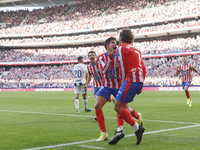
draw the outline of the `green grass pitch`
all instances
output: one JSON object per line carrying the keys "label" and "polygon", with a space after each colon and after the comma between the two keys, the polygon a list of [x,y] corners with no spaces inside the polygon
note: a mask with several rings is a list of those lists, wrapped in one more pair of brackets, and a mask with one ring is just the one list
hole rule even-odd
{"label": "green grass pitch", "polygon": [[[75,115],[74,97],[73,92],[0,92],[0,150],[18,150],[36,148],[41,149],[40,146],[47,150],[69,150],[103,149],[114,150],[127,150],[131,149],[138,150],[169,150],[195,150],[200,149],[200,92],[189,92],[193,101],[193,107],[187,107],[185,94],[183,91],[179,92],[158,92],[144,91],[141,95],[136,96],[135,100],[129,105],[135,108],[137,112],[141,112],[144,120],[145,134],[143,135],[143,139],[140,145],[136,146],[136,139],[133,128],[125,122],[124,131],[128,137],[124,137],[117,145],[108,145],[108,141],[99,142],[93,141],[100,136],[100,131],[97,123],[94,119],[95,113],[93,108],[93,112],[84,112],[82,97],[79,98],[80,104],[80,113]],[[112,137],[117,127],[116,118],[116,113],[113,108],[114,104],[108,102],[103,108],[106,126],[109,137]],[[94,105],[94,99],[91,92],[88,92],[88,104],[91,109]]]}

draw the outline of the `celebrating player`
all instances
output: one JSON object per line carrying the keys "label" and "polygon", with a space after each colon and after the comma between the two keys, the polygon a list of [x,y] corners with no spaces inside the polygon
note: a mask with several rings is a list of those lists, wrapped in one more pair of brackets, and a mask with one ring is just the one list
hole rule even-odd
{"label": "celebrating player", "polygon": [[[119,39],[119,43],[121,44],[118,48],[118,49],[119,58],[121,62],[121,67],[122,75],[121,79],[122,81],[122,85],[117,94],[115,105],[114,109],[115,109],[118,114],[128,123],[132,126],[135,131],[136,136],[137,140],[136,144],[138,145],[141,141],[145,128],[137,123],[133,118],[129,110],[129,108],[128,103],[132,102],[136,94],[140,94],[143,87],[143,83],[145,78],[146,70],[146,69],[142,60],[141,53],[140,51],[134,48],[132,44],[134,39],[134,35],[130,29],[123,29],[120,33]],[[116,144],[120,139],[124,137],[124,135],[123,131],[116,133],[114,137],[109,141],[109,144]]]}
{"label": "celebrating player", "polygon": [[191,65],[193,64],[188,63],[187,58],[185,55],[183,58],[183,63],[185,63],[177,67],[176,74],[179,75],[181,71],[182,75],[182,83],[183,89],[185,92],[187,99],[187,105],[188,103],[190,108],[192,105],[192,101],[190,97],[190,95],[188,89],[192,80],[192,77],[191,72],[194,71],[198,73],[200,76],[200,72],[199,74],[197,70],[194,66]]}
{"label": "celebrating player", "polygon": [[[107,134],[105,125],[103,112],[102,109],[105,104],[109,98],[110,98],[111,94],[115,97],[117,93],[120,86],[121,86],[121,82],[119,78],[119,61],[116,52],[117,48],[117,44],[116,39],[117,38],[111,37],[105,41],[105,48],[107,51],[108,52],[101,54],[103,55],[98,56],[97,61],[100,62],[101,68],[103,74],[104,80],[104,86],[101,86],[97,94],[96,93],[95,106],[95,110],[97,121],[99,125],[101,131],[101,135],[97,140],[97,141],[101,141],[109,139],[108,138],[108,134]],[[115,62],[114,64],[114,60],[111,64],[111,60],[113,56],[114,58]],[[122,129],[123,127],[123,122],[122,124]],[[113,52],[112,54],[109,53]]]}
{"label": "celebrating player", "polygon": [[[117,38],[111,37],[105,41],[105,47],[107,51],[107,52],[101,55],[97,58],[101,65],[101,69],[103,73],[104,80],[103,84],[97,94],[95,104],[95,111],[98,123],[101,131],[101,135],[97,140],[97,141],[101,141],[109,139],[108,138],[108,134],[107,134],[105,125],[103,112],[102,109],[105,104],[109,98],[111,94],[115,97],[121,85],[121,81],[119,77],[121,76],[120,64],[120,60],[118,59],[118,55],[116,52],[117,48],[117,44],[116,39]],[[123,131],[124,120],[118,113],[117,115],[117,125],[118,123],[117,133],[121,131]],[[131,113],[135,118],[139,119],[140,124],[142,124],[142,119],[136,111],[132,108],[129,109]]]}
{"label": "celebrating player", "polygon": [[87,69],[86,65],[82,64],[84,63],[83,58],[84,57],[80,56],[78,58],[78,64],[74,65],[74,71],[73,69],[74,75],[74,87],[75,101],[76,113],[79,113],[79,95],[80,91],[81,91],[83,98],[83,103],[85,107],[85,112],[89,112],[93,110],[90,108],[88,108],[87,95],[87,90],[84,89],[84,86],[86,81],[85,76],[87,79]]}
{"label": "celebrating player", "polygon": [[[88,53],[88,57],[90,61],[90,63],[87,67],[88,72],[88,76],[85,86],[84,85],[85,90],[86,90],[93,76],[94,81],[93,79],[93,91],[95,98],[96,96],[96,95],[100,88],[103,84],[103,75],[101,70],[100,63],[97,62],[96,57],[96,53],[95,51],[91,51],[89,52]],[[109,100],[110,101],[112,101],[114,98],[112,95]]]}

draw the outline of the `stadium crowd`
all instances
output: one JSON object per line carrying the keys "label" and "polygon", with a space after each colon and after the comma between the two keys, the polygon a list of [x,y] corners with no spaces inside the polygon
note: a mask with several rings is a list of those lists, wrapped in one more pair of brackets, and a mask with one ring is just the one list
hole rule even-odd
{"label": "stadium crowd", "polygon": [[[64,21],[60,21],[55,19],[53,22],[47,21],[47,23],[41,24],[33,24],[39,21],[41,15],[45,16],[49,16],[49,12],[55,12],[55,16],[56,15],[61,13],[56,13],[55,9],[60,7],[52,7],[53,10],[46,11],[49,9],[43,9],[35,10],[33,15],[30,20],[34,20],[35,19],[34,23],[30,21],[27,25],[22,26],[18,26],[10,28],[6,28],[0,29],[1,35],[8,35],[23,34],[52,33],[73,32],[79,30],[86,30],[84,31],[95,29],[113,28],[114,27],[128,26],[132,25],[136,23],[150,22],[154,21],[159,22],[166,21],[170,18],[178,18],[192,16],[198,16],[200,11],[200,5],[197,0],[192,0],[180,1],[176,4],[167,6],[163,5],[153,5],[149,8],[144,8],[144,4],[148,4],[148,1],[136,1],[136,3],[139,3],[141,7],[137,7],[137,9],[130,9],[130,8],[126,11],[118,12],[112,11],[116,9],[108,9],[113,13],[103,13],[99,16],[99,11],[96,11],[102,9],[101,3],[95,0],[98,7],[90,7],[94,10],[87,10],[90,12],[86,12],[82,11],[87,9],[90,4],[87,3],[83,8],[77,6],[77,9],[74,8],[75,12],[72,14],[68,14],[69,20]],[[124,1],[128,3],[130,1],[131,6],[135,6],[135,3],[131,3],[133,0],[125,0],[116,2],[120,3],[116,6],[123,5]],[[63,11],[66,11],[61,8],[60,10],[62,14],[57,16],[53,17],[54,18],[67,18],[66,16],[63,16]],[[102,4],[108,5],[117,1],[111,1],[105,0],[106,2]],[[79,15],[73,15],[77,13]],[[135,15],[129,15],[133,13]],[[47,17],[42,19],[48,19]],[[76,5],[81,5],[80,3]],[[47,13],[48,15],[44,14]]]}
{"label": "stadium crowd", "polygon": [[[87,53],[92,50],[93,50],[99,55],[106,51],[105,50],[104,46],[100,45],[99,46],[81,47],[56,48],[52,49],[28,49],[6,50],[1,50],[0,57],[0,62],[29,62],[33,61],[40,62],[57,61],[76,60],[80,55],[84,57],[85,58],[87,58]],[[179,53],[192,52],[196,51],[200,51],[200,36],[195,37],[181,38],[177,38],[169,40],[159,40],[140,42],[135,42],[133,45],[142,52],[143,55],[155,55],[160,54]]]}
{"label": "stadium crowd", "polygon": [[[0,39],[0,44],[17,44],[28,43],[32,43],[51,42],[55,42],[68,41],[81,40],[98,38],[114,36],[118,36],[118,32],[116,31],[108,31],[106,32],[102,32],[90,34],[85,34],[66,36],[61,36],[45,37],[39,38],[35,37],[31,38],[13,39]],[[200,26],[200,20],[191,20],[193,21],[188,21],[181,23],[182,22],[164,24],[162,25],[158,25],[147,27],[136,28],[132,28],[132,29],[133,34],[138,34],[148,32],[160,31],[172,29],[176,29],[185,27]]]}
{"label": "stadium crowd", "polygon": [[[0,78],[1,86],[5,88],[18,87],[18,88],[23,87],[59,87],[73,87],[73,64],[67,64],[63,65],[48,65],[44,66],[26,67],[12,67],[7,70],[9,71],[5,71],[5,67],[1,67],[0,70]],[[180,85],[181,81],[180,77],[175,75],[176,71],[176,67],[181,64],[182,64],[182,57],[175,57],[177,58],[171,57],[173,58],[160,58],[144,59],[144,62],[147,69],[146,77],[144,85]],[[200,55],[195,55],[192,57],[190,56],[188,60],[194,66],[199,70],[200,68]],[[191,82],[195,85],[200,85],[200,79],[198,75],[194,74],[193,82]],[[92,81],[90,85],[92,86]]]}
{"label": "stadium crowd", "polygon": [[[102,0],[104,1],[95,0],[90,3],[84,3],[62,6],[47,7],[44,9],[38,9],[31,12],[27,11],[22,11],[0,12],[0,22],[5,22],[12,25],[11,29],[10,27],[0,29],[0,33],[4,36],[25,34],[54,33],[61,33],[65,32],[72,33],[77,30],[88,31],[99,29],[111,28],[128,26],[136,24],[141,24],[147,22],[162,22],[164,24],[138,28],[131,28],[134,34],[180,28],[200,25],[200,20],[196,20],[173,23],[165,23],[170,19],[199,16],[200,8],[200,4],[198,0],[188,0],[175,2],[175,4],[163,5],[166,0]],[[56,87],[73,87],[73,64],[58,65],[48,65],[29,67],[25,66],[15,67],[0,67],[0,88],[17,88]],[[45,49],[27,49],[5,50],[0,50],[0,62],[43,62],[54,61],[75,60],[80,55],[87,59],[87,53],[91,50],[96,51],[98,55],[106,51],[103,45],[98,45],[100,46],[59,48]],[[147,70],[145,85],[180,85],[181,81],[180,77],[175,76],[176,68],[182,61],[182,57],[170,58],[153,58],[144,60]],[[181,53],[195,51],[199,51],[200,47],[200,36],[184,38],[181,37],[168,40],[159,40],[140,42],[134,43],[134,46],[141,51],[143,55],[150,55],[176,53]],[[35,38],[13,39],[0,39],[0,44],[8,44],[52,42],[79,40],[97,38],[109,36],[117,36],[118,32],[113,31],[109,32],[104,32],[96,34],[81,34],[81,35]],[[200,68],[200,55],[194,55],[188,60],[199,70]],[[192,83],[200,85],[199,77],[195,75]],[[41,20],[42,24],[38,24]]]}

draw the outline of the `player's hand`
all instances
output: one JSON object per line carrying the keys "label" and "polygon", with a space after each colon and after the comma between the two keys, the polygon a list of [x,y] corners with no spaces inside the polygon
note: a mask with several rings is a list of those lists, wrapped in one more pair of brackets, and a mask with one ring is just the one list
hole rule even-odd
{"label": "player's hand", "polygon": [[84,90],[87,90],[88,86],[89,85],[85,85],[84,88]]}
{"label": "player's hand", "polygon": [[138,92],[137,95],[141,94],[143,90],[142,90]]}
{"label": "player's hand", "polygon": [[111,102],[116,99],[114,97],[113,95],[112,95],[111,95],[108,101]]}
{"label": "player's hand", "polygon": [[112,50],[109,54],[109,59],[111,60],[115,54],[114,50]]}

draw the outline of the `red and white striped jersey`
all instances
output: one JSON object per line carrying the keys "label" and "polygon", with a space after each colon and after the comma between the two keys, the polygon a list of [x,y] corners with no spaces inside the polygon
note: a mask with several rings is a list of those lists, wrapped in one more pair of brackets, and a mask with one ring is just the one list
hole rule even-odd
{"label": "red and white striped jersey", "polygon": [[121,80],[120,78],[121,76],[120,63],[117,52],[113,57],[111,61],[109,58],[109,56],[107,52],[102,54],[97,57],[97,61],[100,62],[101,66],[99,67],[101,67],[104,79],[103,85],[106,87],[111,88],[119,89],[121,85]]}
{"label": "red and white striped jersey", "polygon": [[179,74],[181,71],[182,75],[182,82],[192,81],[192,74],[191,76],[192,69],[192,65],[189,63],[188,63],[185,65],[183,64],[179,66],[178,70]]}
{"label": "red and white striped jersey", "polygon": [[125,44],[120,45],[117,52],[119,55],[121,63],[120,62],[122,74],[122,83],[125,79],[126,81],[135,82],[144,82],[146,73],[146,68],[142,60],[141,52],[133,47],[133,45],[128,43],[123,43]]}
{"label": "red and white striped jersey", "polygon": [[100,88],[103,84],[103,75],[101,71],[100,64],[96,62],[95,65],[92,65],[91,62],[88,66],[87,64],[87,68],[89,75],[92,75],[94,80],[93,81],[93,87],[95,87]]}

